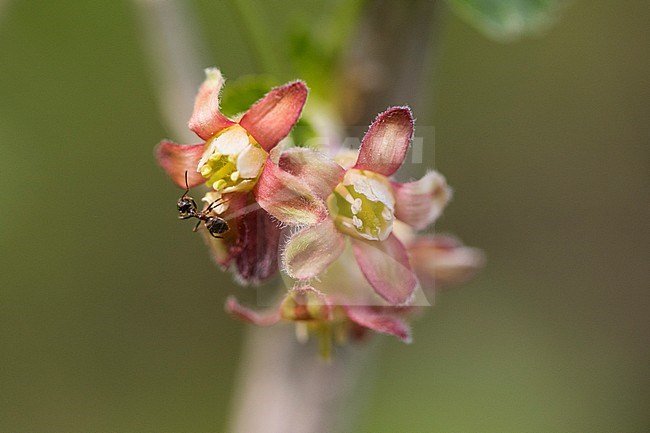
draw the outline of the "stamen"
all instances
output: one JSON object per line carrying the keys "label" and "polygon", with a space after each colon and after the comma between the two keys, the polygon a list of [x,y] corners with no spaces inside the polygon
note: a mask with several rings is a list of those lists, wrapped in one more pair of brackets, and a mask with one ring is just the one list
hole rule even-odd
{"label": "stamen", "polygon": [[227,184],[226,180],[220,179],[218,181],[214,182],[213,187],[216,191],[220,191],[220,190],[225,188]]}
{"label": "stamen", "polygon": [[235,182],[240,178],[240,174],[239,171],[233,171],[235,172],[231,173],[230,178],[233,182]]}
{"label": "stamen", "polygon": [[206,164],[201,167],[200,172],[203,177],[209,177],[213,170],[211,166],[208,164]]}
{"label": "stamen", "polygon": [[354,215],[358,214],[361,210],[362,204],[362,200],[359,198],[355,198],[351,204],[351,210],[353,214]]}

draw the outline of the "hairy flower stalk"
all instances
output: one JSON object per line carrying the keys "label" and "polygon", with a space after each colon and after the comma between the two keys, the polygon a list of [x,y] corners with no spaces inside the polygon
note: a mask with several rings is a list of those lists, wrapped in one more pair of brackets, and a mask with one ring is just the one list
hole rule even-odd
{"label": "hairy flower stalk", "polygon": [[[217,263],[225,269],[230,269],[241,283],[255,283],[273,276],[278,270],[278,262],[289,288],[275,307],[257,312],[239,304],[234,297],[229,298],[225,309],[240,319],[262,326],[269,326],[282,321],[295,323],[298,337],[303,339],[313,335],[320,339],[322,356],[329,357],[333,345],[361,339],[371,331],[393,335],[405,342],[412,341],[408,321],[437,289],[465,281],[484,263],[480,252],[463,246],[452,238],[418,234],[437,219],[451,198],[451,191],[442,175],[432,170],[419,180],[403,183],[394,180],[393,175],[404,162],[414,131],[413,115],[408,107],[392,107],[377,116],[365,135],[357,152],[329,147],[326,152],[310,148],[277,146],[298,120],[307,97],[307,87],[299,80],[273,89],[247,111],[232,119],[224,116],[219,110],[219,94],[224,82],[219,69],[206,69],[206,79],[199,90],[189,126],[204,142],[192,145],[180,145],[164,140],[157,148],[158,161],[179,187],[184,187],[186,171],[190,188],[204,183],[209,189],[204,198],[212,214],[228,221],[231,228],[221,239],[205,236]],[[282,235],[280,227],[291,227],[289,235]]]}

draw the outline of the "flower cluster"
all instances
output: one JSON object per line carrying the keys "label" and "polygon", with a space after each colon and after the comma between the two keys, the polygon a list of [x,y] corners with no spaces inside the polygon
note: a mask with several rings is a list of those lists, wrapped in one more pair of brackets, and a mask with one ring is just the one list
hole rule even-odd
{"label": "flower cluster", "polygon": [[224,117],[219,108],[220,91],[224,82],[219,69],[206,69],[207,76],[198,93],[189,126],[203,142],[183,146],[166,140],[159,144],[156,153],[159,162],[179,187],[205,185],[209,188],[203,200],[210,204],[220,199],[219,206],[210,206],[209,212],[227,221],[230,229],[222,239],[205,236],[217,263],[225,269],[231,269],[241,283],[258,283],[280,272],[291,287],[275,309],[256,313],[229,297],[226,307],[234,316],[259,325],[270,325],[282,320],[296,322],[303,335],[318,334],[326,348],[333,340],[340,341],[361,337],[369,330],[391,334],[407,342],[411,337],[407,321],[436,289],[464,282],[482,265],[482,256],[479,250],[466,247],[451,237],[417,234],[436,220],[450,199],[451,191],[442,175],[432,170],[415,182],[399,183],[392,177],[404,161],[413,136],[414,122],[409,107],[393,107],[378,115],[367,131],[357,152],[342,148],[323,150],[285,145],[284,141],[300,117],[308,92],[304,82],[296,81],[272,89],[246,112],[234,118]]}

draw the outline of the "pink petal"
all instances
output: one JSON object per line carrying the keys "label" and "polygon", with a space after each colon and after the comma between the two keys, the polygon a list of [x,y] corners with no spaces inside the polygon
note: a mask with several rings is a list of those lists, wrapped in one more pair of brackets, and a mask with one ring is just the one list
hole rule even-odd
{"label": "pink petal", "polygon": [[410,301],[417,285],[417,279],[409,263],[409,259],[405,248],[392,232],[385,241],[369,241],[352,238],[353,251],[360,268],[365,277],[379,295],[392,304],[396,305],[405,304]]}
{"label": "pink petal", "polygon": [[235,123],[224,116],[219,109],[219,94],[224,80],[219,70],[215,68],[208,68],[206,71],[206,78],[200,88],[195,100],[194,109],[190,119],[188,123],[188,127],[204,140],[207,140],[215,134],[224,129],[235,124]]}
{"label": "pink petal", "polygon": [[404,161],[413,133],[413,118],[409,107],[393,107],[378,115],[362,140],[357,161],[353,168],[372,171],[387,176],[394,174]]}
{"label": "pink petal", "polygon": [[356,306],[346,306],[344,308],[350,320],[366,328],[382,333],[393,335],[397,337],[405,343],[410,343],[412,340],[410,328],[403,320],[391,314],[386,310],[379,308]]}
{"label": "pink petal", "polygon": [[435,171],[431,171],[419,180],[407,183],[392,182],[396,200],[395,216],[400,220],[408,224],[418,230],[422,230],[435,221],[440,215],[451,197],[451,190],[448,186],[444,177]]}
{"label": "pink petal", "polygon": [[263,210],[253,205],[249,211],[240,217],[238,227],[238,241],[236,246],[238,253],[235,260],[237,275],[241,283],[248,284],[257,284],[275,275],[278,270],[278,261],[280,234],[281,230],[276,222]]}
{"label": "pink petal", "polygon": [[244,115],[240,121],[240,125],[246,129],[264,149],[268,152],[282,139],[287,136],[299,117],[306,100],[308,92],[306,85],[299,80],[273,89],[251,107]]}
{"label": "pink petal", "polygon": [[283,223],[291,225],[313,225],[327,218],[327,209],[323,200],[315,196],[300,179],[281,169],[270,159],[268,159],[253,192],[260,206]]}
{"label": "pink petal", "polygon": [[323,271],[336,259],[341,255],[345,246],[345,238],[334,226],[333,222],[329,218],[314,226],[306,228],[292,235],[286,243],[282,256],[283,267],[291,278],[302,280],[313,278]]}
{"label": "pink petal", "polygon": [[345,170],[325,154],[311,149],[301,148],[292,148],[283,152],[280,157],[278,165],[283,170],[300,179],[315,195],[324,200],[326,200],[336,186],[343,178],[345,174]]}
{"label": "pink petal", "polygon": [[241,320],[260,326],[270,326],[276,324],[280,319],[280,313],[277,308],[264,312],[258,312],[243,306],[232,296],[227,299],[225,307],[226,311]]}
{"label": "pink petal", "polygon": [[462,284],[470,280],[485,264],[485,255],[478,249],[464,246],[457,240],[448,236],[436,235],[420,237],[410,244],[408,249],[412,264],[423,287],[427,289],[442,289]]}
{"label": "pink petal", "polygon": [[188,176],[188,185],[191,187],[201,184],[205,179],[196,171],[198,163],[204,151],[204,144],[182,145],[174,143],[170,141],[164,140],[157,145],[155,152],[158,162],[178,186],[185,188],[185,173],[187,170]]}

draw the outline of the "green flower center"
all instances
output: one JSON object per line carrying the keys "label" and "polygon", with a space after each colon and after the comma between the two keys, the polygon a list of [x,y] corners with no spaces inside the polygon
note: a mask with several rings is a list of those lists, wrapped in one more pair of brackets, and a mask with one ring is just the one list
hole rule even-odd
{"label": "green flower center", "polygon": [[391,234],[394,217],[394,199],[388,178],[373,172],[353,169],[347,172],[343,180],[329,197],[327,203],[336,225],[339,230],[354,237],[372,240],[384,240]]}
{"label": "green flower center", "polygon": [[247,191],[253,188],[257,180],[268,155],[255,140],[238,124],[217,134],[206,142],[206,149],[198,165],[197,169],[206,180],[206,185],[220,192]]}

